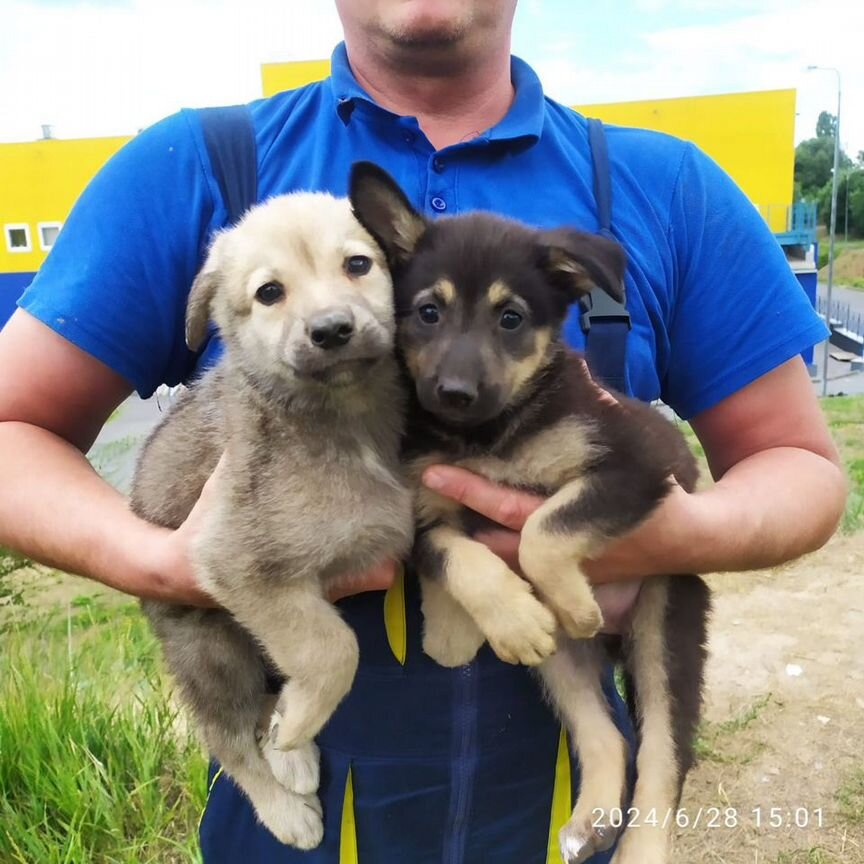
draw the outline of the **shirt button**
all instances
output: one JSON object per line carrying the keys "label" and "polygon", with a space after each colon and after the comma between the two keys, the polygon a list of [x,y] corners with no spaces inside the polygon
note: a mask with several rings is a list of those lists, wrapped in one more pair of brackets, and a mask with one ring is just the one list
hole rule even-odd
{"label": "shirt button", "polygon": [[439,197],[435,197],[431,199],[431,204],[434,209],[440,212],[445,211],[447,207],[447,203],[443,198]]}
{"label": "shirt button", "polygon": [[440,157],[435,157],[432,164],[433,170],[438,173],[442,173],[445,169],[445,164],[444,160]]}
{"label": "shirt button", "polygon": [[414,143],[415,137],[414,133],[410,132],[404,132],[402,137],[405,143],[410,144]]}

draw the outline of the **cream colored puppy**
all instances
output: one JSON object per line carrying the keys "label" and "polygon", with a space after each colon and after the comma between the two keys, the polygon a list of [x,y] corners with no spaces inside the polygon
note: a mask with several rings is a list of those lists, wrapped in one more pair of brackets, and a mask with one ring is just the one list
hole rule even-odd
{"label": "cream colored puppy", "polygon": [[[186,340],[193,351],[203,344],[211,318],[225,343],[224,358],[174,404],[141,453],[132,495],[133,510],[152,522],[174,528],[183,523],[224,450],[226,459],[215,505],[195,543],[194,558],[201,583],[224,608],[206,610],[147,601],[143,605],[161,642],[170,667],[212,753],[249,797],[262,823],[281,841],[305,849],[316,847],[322,836],[321,809],[317,799],[318,765],[313,739],[352,685],[358,658],[356,637],[325,597],[328,579],[406,554],[412,539],[411,499],[400,476],[399,459],[403,396],[393,352],[394,321],[391,280],[379,247],[353,217],[346,199],[300,193],[273,199],[251,210],[237,226],[218,235],[188,297]],[[267,685],[274,675],[282,681],[275,707]]]}

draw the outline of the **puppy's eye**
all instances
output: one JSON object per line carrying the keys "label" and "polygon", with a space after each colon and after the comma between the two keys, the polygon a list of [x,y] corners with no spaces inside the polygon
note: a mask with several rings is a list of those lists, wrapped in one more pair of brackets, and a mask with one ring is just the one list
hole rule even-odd
{"label": "puppy's eye", "polygon": [[367,256],[361,255],[353,255],[345,259],[344,266],[345,270],[349,275],[356,276],[361,276],[369,273],[372,265],[372,259]]}
{"label": "puppy's eye", "polygon": [[274,304],[284,297],[284,289],[282,285],[277,282],[268,282],[258,288],[255,295],[256,299],[264,305],[269,306]]}
{"label": "puppy's eye", "polygon": [[502,313],[499,321],[500,325],[503,329],[512,331],[518,329],[521,325],[523,321],[523,316],[515,310],[511,309],[505,309]]}
{"label": "puppy's eye", "polygon": [[421,321],[425,324],[433,325],[438,323],[440,318],[440,313],[437,305],[430,303],[426,303],[418,308],[418,315]]}

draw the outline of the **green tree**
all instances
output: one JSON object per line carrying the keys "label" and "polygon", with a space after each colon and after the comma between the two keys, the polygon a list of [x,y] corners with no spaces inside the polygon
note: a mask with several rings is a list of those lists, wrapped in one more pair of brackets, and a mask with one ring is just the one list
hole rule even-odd
{"label": "green tree", "polygon": [[[831,182],[834,157],[834,132],[836,128],[836,116],[823,110],[819,116],[816,127],[816,137],[803,141],[797,146],[795,154],[795,175],[796,189],[800,189],[800,198],[821,201],[823,187]],[[853,168],[853,163],[841,149],[839,157],[840,172]]]}
{"label": "green tree", "polygon": [[[845,232],[846,206],[847,191],[849,196],[848,217],[848,226],[849,234],[855,236],[864,236],[864,169],[851,169],[841,175],[838,190],[836,229],[839,236]],[[819,221],[826,225],[830,225],[830,217],[832,188],[830,181],[821,190],[818,197],[818,215]]]}
{"label": "green tree", "polygon": [[864,237],[864,170],[856,170],[849,178],[849,230],[851,234]]}
{"label": "green tree", "polygon": [[816,126],[816,134],[817,138],[831,138],[833,143],[833,138],[836,128],[836,116],[826,111],[821,111]]}
{"label": "green tree", "polygon": [[831,179],[833,164],[833,138],[817,137],[803,141],[797,146],[795,156],[795,171],[794,176],[795,182],[799,185],[802,198],[811,200],[818,197],[821,190]]}

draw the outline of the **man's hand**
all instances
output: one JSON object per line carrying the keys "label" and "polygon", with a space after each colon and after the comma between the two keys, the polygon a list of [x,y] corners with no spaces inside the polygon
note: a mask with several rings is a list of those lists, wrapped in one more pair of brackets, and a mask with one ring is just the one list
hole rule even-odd
{"label": "man's hand", "polygon": [[[215,502],[218,486],[224,476],[225,468],[225,458],[223,454],[184,523],[177,529],[163,533],[161,545],[157,542],[155,549],[154,580],[155,592],[160,600],[204,607],[212,607],[218,604],[201,586],[196,575],[191,556],[192,543],[202,527]],[[396,562],[387,561],[361,573],[346,574],[329,583],[327,594],[329,600],[335,601],[351,595],[367,591],[386,590],[393,582],[396,571]]]}
{"label": "man's hand", "polygon": [[[691,497],[676,485],[664,503],[645,523],[610,545],[598,559],[581,561],[582,568],[595,587],[595,596],[603,611],[606,631],[616,633],[627,629],[632,608],[638,595],[642,577],[665,572],[666,543],[677,542],[686,536],[685,519]],[[428,469],[423,476],[424,484],[438,493],[451,498],[502,526],[502,530],[477,533],[475,538],[486,545],[507,562],[510,567],[518,572],[518,550],[521,530],[527,519],[543,502],[543,498],[501,486],[464,469],[439,464]]]}

